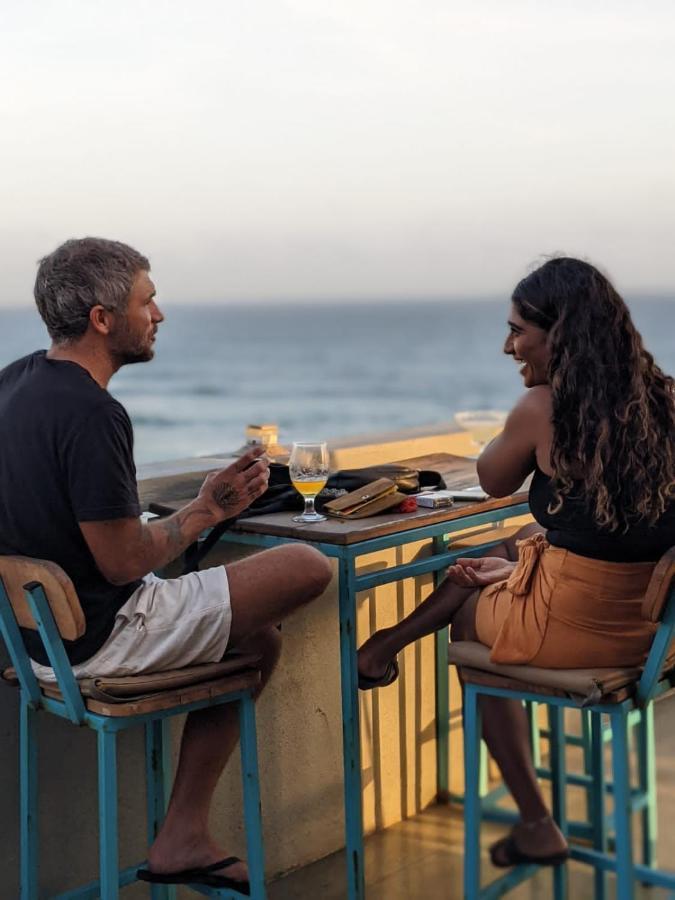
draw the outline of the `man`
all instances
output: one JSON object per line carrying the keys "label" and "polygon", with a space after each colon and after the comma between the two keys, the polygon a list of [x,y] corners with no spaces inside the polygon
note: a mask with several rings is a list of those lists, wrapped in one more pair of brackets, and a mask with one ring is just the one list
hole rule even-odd
{"label": "man", "polygon": [[[279,632],[274,626],[294,609],[322,594],[332,574],[327,559],[306,545],[294,544],[257,554],[248,559],[169,580],[159,580],[151,573],[175,559],[203,530],[241,512],[267,488],[268,466],[256,448],[230,466],[207,476],[196,499],[175,515],[146,525],[141,521],[133,458],[132,426],[125,410],[107,391],[109,380],[122,365],[152,360],[157,330],[164,318],[157,304],[148,260],[128,245],[107,240],[88,238],[68,241],[40,262],[35,288],[36,303],[52,340],[51,348],[20,359],[0,372],[0,554],[17,554],[53,560],[73,579],[86,617],[86,634],[65,646],[76,677],[157,671],[219,660],[228,648],[262,654],[263,685],[269,677],[280,653]],[[217,866],[229,856],[208,833],[208,813],[216,783],[237,741],[236,710],[231,704],[189,714],[185,727],[177,772],[166,819],[149,852],[146,880],[206,867],[226,886],[245,887],[248,872],[243,861]],[[23,634],[38,677],[54,677],[38,634]]]}

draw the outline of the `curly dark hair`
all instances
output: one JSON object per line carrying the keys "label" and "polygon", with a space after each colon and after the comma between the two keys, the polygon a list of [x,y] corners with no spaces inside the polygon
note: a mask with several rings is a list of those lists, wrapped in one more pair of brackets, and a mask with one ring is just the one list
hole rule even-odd
{"label": "curly dark hair", "polygon": [[626,304],[607,278],[592,265],[572,257],[553,258],[524,278],[514,289],[512,300],[520,316],[546,330],[550,354],[548,377],[552,392],[554,434],[551,455],[555,501],[549,510],[552,514],[561,510],[565,497],[580,490],[599,528],[625,531],[640,520],[655,525],[675,495],[675,381],[657,366],[633,323]]}

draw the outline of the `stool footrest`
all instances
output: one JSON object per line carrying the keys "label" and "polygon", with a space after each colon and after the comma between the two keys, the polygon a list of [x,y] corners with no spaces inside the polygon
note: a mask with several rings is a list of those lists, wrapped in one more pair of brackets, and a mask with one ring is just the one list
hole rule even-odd
{"label": "stool footrest", "polygon": [[[87,884],[53,897],[52,900],[96,900],[100,895],[100,883],[98,879]],[[119,879],[118,883],[121,888],[133,883],[137,880],[136,871],[145,864],[142,862],[119,871]]]}

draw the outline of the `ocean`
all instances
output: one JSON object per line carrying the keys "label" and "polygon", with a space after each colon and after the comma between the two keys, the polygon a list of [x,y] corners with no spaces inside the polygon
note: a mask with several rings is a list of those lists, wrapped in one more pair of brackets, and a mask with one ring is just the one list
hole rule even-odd
{"label": "ocean", "polygon": [[[524,389],[515,364],[502,353],[509,307],[508,301],[477,301],[340,304],[162,306],[166,318],[158,333],[155,359],[149,363],[126,366],[113,377],[109,390],[125,405],[134,423],[136,461],[140,463],[221,452],[242,446],[246,423],[277,422],[282,444],[298,440],[315,440],[449,422],[457,410],[478,408],[509,409]],[[634,320],[660,366],[671,374],[675,371],[675,299],[635,300],[631,305]],[[0,368],[23,354],[48,345],[48,337],[36,311],[29,309],[0,309]]]}

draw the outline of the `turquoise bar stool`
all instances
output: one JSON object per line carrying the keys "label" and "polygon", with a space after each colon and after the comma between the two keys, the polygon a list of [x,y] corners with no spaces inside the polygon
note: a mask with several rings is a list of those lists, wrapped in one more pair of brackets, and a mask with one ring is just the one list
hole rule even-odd
{"label": "turquoise bar stool", "polygon": [[[553,816],[564,834],[569,834],[566,810],[566,745],[563,721],[564,709],[581,709],[590,716],[591,817],[592,847],[570,844],[571,858],[594,867],[594,898],[606,900],[606,872],[616,873],[616,900],[633,900],[636,881],[675,891],[675,871],[657,870],[654,851],[655,815],[653,701],[675,688],[675,658],[670,650],[675,624],[675,546],[657,563],[642,605],[643,616],[658,626],[644,669],[548,670],[527,666],[508,666],[491,664],[487,647],[471,642],[459,642],[450,646],[450,661],[460,667],[464,686],[465,816],[464,900],[485,900],[501,896],[538,870],[538,865],[518,865],[488,885],[480,887],[480,837],[481,807],[479,770],[481,722],[478,701],[482,694],[546,703],[549,707],[550,767]],[[610,844],[605,803],[608,783],[604,771],[604,747],[608,737],[612,747],[613,848]],[[632,720],[638,727],[638,767],[641,781],[636,789],[631,783],[629,759],[629,731]],[[636,811],[641,815],[643,828],[643,863],[634,862],[631,821]],[[567,866],[552,869],[554,900],[562,900],[567,894]]]}
{"label": "turquoise bar stool", "polygon": [[[39,887],[37,748],[37,715],[40,710],[69,720],[75,725],[88,727],[96,733],[98,753],[99,833],[99,880],[61,894],[52,900],[118,900],[120,888],[137,880],[136,872],[143,862],[120,871],[118,859],[117,736],[122,730],[141,726],[145,728],[148,840],[152,842],[164,817],[170,788],[170,717],[224,703],[237,703],[239,710],[241,756],[250,894],[196,884],[187,886],[199,894],[232,900],[249,896],[255,900],[266,899],[253,692],[261,679],[256,657],[242,657],[152,676],[141,676],[86,683],[75,680],[61,639],[72,640],[84,634],[85,620],[72,582],[55,563],[16,556],[0,556],[0,629],[14,668],[3,675],[20,688],[20,900],[37,900]],[[19,628],[38,629],[57,679],[57,684],[39,683],[34,676]],[[176,900],[175,886],[148,885],[153,900]]]}

